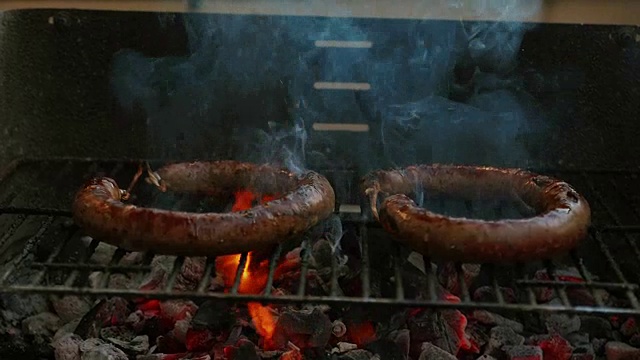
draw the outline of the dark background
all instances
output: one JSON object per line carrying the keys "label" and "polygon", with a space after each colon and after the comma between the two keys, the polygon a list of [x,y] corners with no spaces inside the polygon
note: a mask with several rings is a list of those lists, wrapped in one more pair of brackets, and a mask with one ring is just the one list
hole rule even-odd
{"label": "dark background", "polygon": [[[347,165],[364,169],[420,162],[448,162],[523,166],[580,167],[638,167],[640,151],[640,51],[637,28],[569,25],[535,25],[526,30],[521,47],[502,49],[474,56],[460,23],[440,21],[355,20],[344,26],[336,22],[322,29],[338,29],[341,34],[322,33],[326,39],[372,39],[374,47],[359,54],[313,49],[313,28],[306,34],[297,31],[308,28],[297,19],[196,15],[187,19],[184,15],[139,13],[27,10],[4,13],[0,30],[0,165],[21,156],[154,157],[178,159],[228,158],[269,159],[269,140],[249,129],[266,129],[270,120],[286,128],[297,122],[309,131],[305,148],[307,167]],[[370,81],[373,90],[365,93],[314,93],[310,85],[316,80]],[[373,130],[368,134],[314,134],[310,127],[314,120],[328,122],[367,122]],[[425,49],[447,53],[426,62],[419,60]],[[302,98],[307,108],[295,109]],[[473,77],[476,67],[482,74]],[[410,110],[405,103],[414,102]]]}

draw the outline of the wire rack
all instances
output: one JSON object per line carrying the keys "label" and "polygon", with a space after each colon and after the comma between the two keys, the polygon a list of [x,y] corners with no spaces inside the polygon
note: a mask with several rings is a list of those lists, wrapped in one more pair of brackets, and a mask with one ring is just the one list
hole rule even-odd
{"label": "wire rack", "polygon": [[[308,295],[307,276],[309,269],[309,251],[302,251],[298,291],[290,295],[276,295],[271,293],[277,263],[284,253],[280,246],[271,254],[266,290],[260,295],[241,294],[238,290],[247,258],[246,253],[241,256],[233,286],[229,292],[212,292],[207,289],[215,270],[215,258],[207,258],[203,277],[194,291],[176,291],[173,286],[186,258],[177,256],[164,288],[153,290],[107,288],[109,276],[118,273],[136,273],[142,276],[150,271],[154,255],[148,252],[140,265],[124,265],[119,262],[128,253],[119,248],[106,266],[88,261],[100,242],[94,238],[88,245],[81,246],[82,231],[73,225],[69,208],[74,193],[86,179],[100,174],[112,177],[122,184],[127,184],[137,169],[139,160],[103,160],[66,158],[16,161],[0,173],[0,253],[5,257],[4,264],[0,263],[0,293],[51,294],[67,294],[137,298],[169,299],[174,298],[205,299],[235,302],[259,301],[265,303],[317,303],[345,305],[479,309],[526,312],[539,311],[603,314],[640,314],[638,290],[640,251],[636,242],[640,229],[640,191],[634,193],[629,189],[640,190],[637,183],[640,170],[536,170],[564,179],[574,185],[591,202],[593,217],[593,225],[588,237],[581,246],[562,260],[579,271],[582,282],[568,281],[558,274],[558,261],[546,261],[534,265],[533,269],[546,269],[550,280],[536,280],[531,277],[532,264],[518,264],[508,267],[482,264],[482,272],[488,275],[484,283],[492,289],[495,301],[473,301],[470,290],[463,279],[462,264],[455,264],[460,286],[460,302],[451,302],[438,296],[438,277],[431,266],[424,266],[428,296],[417,299],[407,295],[403,267],[407,265],[407,251],[386,237],[376,224],[368,221],[366,212],[357,211],[360,198],[355,190],[356,182],[352,171],[325,171],[342,203],[336,209],[344,225],[352,229],[361,252],[358,296],[339,295],[338,288],[337,260],[333,259],[329,294],[325,296]],[[379,265],[377,259],[373,267],[371,255],[382,243],[392,249],[389,261],[394,284],[390,293],[380,296],[372,291],[372,278]],[[581,289],[592,295],[596,304],[588,306],[572,304],[569,292]],[[552,289],[560,300],[552,303],[536,303],[535,290],[541,288]],[[101,287],[89,287],[83,279],[96,270],[102,273]],[[521,294],[516,302],[508,302],[500,288],[507,285]],[[603,290],[616,298],[602,296]],[[377,233],[375,243],[370,240],[373,233]],[[431,264],[431,259],[424,257],[424,264]]]}

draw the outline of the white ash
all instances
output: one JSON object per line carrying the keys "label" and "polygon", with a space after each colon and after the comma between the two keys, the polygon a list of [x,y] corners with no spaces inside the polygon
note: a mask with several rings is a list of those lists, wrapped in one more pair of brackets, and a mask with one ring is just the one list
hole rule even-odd
{"label": "white ash", "polygon": [[54,355],[56,360],[128,360],[127,355],[121,350],[114,346],[96,338],[92,338],[84,341],[77,334],[66,334],[51,344],[54,349]]}
{"label": "white ash", "polygon": [[367,350],[361,349],[356,349],[348,352],[339,356],[338,359],[341,360],[380,360],[380,358],[377,354],[373,355],[372,353]]}
{"label": "white ash", "polygon": [[337,353],[340,354],[345,353],[349,351],[357,349],[358,347],[356,344],[344,342],[338,342],[331,352],[333,354]]}
{"label": "white ash", "polygon": [[[206,257],[186,257],[177,277],[173,289],[179,291],[196,290],[200,280],[204,274],[206,261]],[[146,289],[156,289],[166,287],[168,278],[173,268],[176,256],[155,256],[151,263],[152,270],[142,283],[141,288]]]}
{"label": "white ash", "polygon": [[490,337],[485,353],[491,355],[498,357],[504,355],[503,350],[504,346],[523,345],[525,338],[522,336],[514,332],[514,330],[508,327],[502,326],[496,326],[491,329],[490,333]]}
{"label": "white ash", "polygon": [[595,357],[595,350],[593,345],[589,343],[588,344],[584,344],[580,345],[574,347],[573,352],[574,358],[583,359],[587,358],[594,359]]}
{"label": "white ash", "polygon": [[403,353],[406,359],[407,358],[408,358],[410,350],[411,341],[410,340],[410,331],[407,329],[401,329],[403,330],[399,330],[395,335],[395,337],[393,340],[398,347]]}
{"label": "white ash", "polygon": [[[94,252],[90,258],[89,262],[101,265],[105,265],[109,264],[111,260],[117,249],[117,247],[111,245],[103,242],[100,242],[96,248],[95,248]],[[81,239],[85,244],[87,247],[92,240],[91,237],[86,236],[81,238]]]}
{"label": "white ash", "polygon": [[282,312],[278,318],[273,339],[274,343],[279,347],[283,347],[287,343],[290,338],[300,335],[310,335],[306,342],[307,346],[320,348],[325,346],[330,341],[332,324],[328,316],[320,310],[316,308],[312,312],[291,310]]}
{"label": "white ash", "polygon": [[64,323],[67,323],[82,317],[92,309],[89,300],[81,297],[69,295],[69,296],[60,297],[54,296],[51,297],[51,303],[56,313]]}
{"label": "white ash", "polygon": [[137,310],[129,314],[129,315],[125,321],[125,324],[131,328],[131,329],[137,333],[138,333],[143,330],[143,329],[145,325],[145,318],[144,314],[141,310]]}
{"label": "white ash", "polygon": [[576,332],[574,333],[569,334],[564,338],[573,346],[578,346],[590,344],[590,335],[587,333]]}
{"label": "white ash", "polygon": [[181,270],[176,280],[176,289],[183,290],[192,290],[196,289],[198,285],[200,280],[204,274],[205,267],[206,263],[206,257],[189,257],[184,259],[185,260]]}
{"label": "white ash", "polygon": [[129,360],[129,357],[121,350],[110,344],[103,344],[89,350],[82,352],[81,360]]}
{"label": "white ash", "polygon": [[[408,256],[407,261],[423,273],[426,274],[426,269],[423,255],[418,253],[414,251],[412,251]],[[438,268],[436,264],[431,263],[431,269],[432,273],[436,274]]]}
{"label": "white ash", "polygon": [[88,339],[83,341],[80,345],[80,350],[81,352],[85,352],[91,349],[101,345],[105,344],[105,342],[98,338],[90,338]]}
{"label": "white ash", "polygon": [[514,320],[508,319],[498,314],[492,313],[488,311],[484,310],[474,310],[472,317],[482,324],[501,326],[505,326],[510,328],[517,333],[522,333],[524,330],[524,325]]}
{"label": "white ash", "polygon": [[[134,289],[138,288],[139,284],[134,280],[132,275],[118,273],[116,274],[111,274],[107,283],[107,288],[116,289]],[[104,273],[97,271],[93,272],[89,275],[89,284],[91,288],[96,289],[101,287],[101,283],[103,280]]]}
{"label": "white ash", "polygon": [[[102,242],[99,242],[88,262],[100,265],[108,265],[111,261],[118,247]],[[141,263],[145,257],[143,252],[128,252],[120,259],[119,264],[126,265],[132,265]],[[85,236],[80,239],[87,248],[94,239],[88,236]]]}
{"label": "white ash", "polygon": [[36,343],[41,344],[49,343],[50,340],[55,333],[62,325],[60,318],[55,314],[48,312],[44,312],[27,318],[22,321],[22,330],[26,335],[31,335]]}
{"label": "white ash", "polygon": [[341,320],[334,320],[332,323],[332,334],[337,338],[339,338],[345,335],[347,331],[346,326]]}
{"label": "white ash", "polygon": [[149,274],[145,278],[142,282],[141,288],[146,289],[156,289],[165,286],[167,279],[168,275],[173,267],[176,257],[174,256],[166,256],[162,255],[160,256],[155,256],[150,264],[151,270]]}
{"label": "white ash", "polygon": [[161,313],[168,318],[176,320],[181,319],[187,316],[191,317],[195,314],[198,309],[198,306],[190,300],[168,300],[166,301],[162,301],[159,305]]}
{"label": "white ash", "polygon": [[343,233],[342,222],[339,216],[333,215],[331,218],[324,222],[324,232],[323,237],[331,243],[331,249],[333,254],[337,254],[341,249],[341,241],[343,237]]}
{"label": "white ash", "polygon": [[71,334],[74,332],[81,320],[81,318],[80,318],[65,324],[57,330],[52,339],[53,342],[57,341],[57,340],[66,335]]}
{"label": "white ash", "polygon": [[422,344],[422,351],[420,355],[419,360],[450,360],[448,359],[454,360],[458,360],[455,356],[444,350],[430,343],[427,342]]}
{"label": "white ash", "polygon": [[558,334],[564,337],[569,334],[575,332],[579,331],[581,327],[580,317],[576,315],[570,316],[566,314],[551,314],[546,318],[545,323],[547,329],[550,334]]}
{"label": "white ash", "polygon": [[505,346],[504,349],[509,359],[519,359],[523,358],[526,359],[530,359],[543,360],[543,353],[542,349],[538,346],[522,345],[517,345],[515,346]]}
{"label": "white ash", "polygon": [[186,339],[186,334],[190,327],[192,317],[190,316],[189,316],[184,319],[176,321],[176,322],[173,329],[171,333],[172,333],[175,338],[182,343],[185,343]]}
{"label": "white ash", "polygon": [[54,355],[56,360],[80,360],[81,356],[80,345],[83,341],[78,335],[74,334],[68,334],[61,337],[52,343],[52,347],[54,348]]}
{"label": "white ash", "polygon": [[143,354],[147,352],[150,348],[149,339],[147,335],[140,335],[128,340],[120,339],[116,337],[109,337],[105,339],[115,345],[120,349],[124,349],[129,352],[137,354]]}

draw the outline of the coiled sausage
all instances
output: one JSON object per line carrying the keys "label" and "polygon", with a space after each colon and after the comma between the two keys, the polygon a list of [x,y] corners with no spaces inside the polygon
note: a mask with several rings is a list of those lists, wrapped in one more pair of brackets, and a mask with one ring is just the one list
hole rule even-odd
{"label": "coiled sausage", "polygon": [[[556,179],[522,170],[485,167],[442,165],[409,166],[403,170],[373,171],[363,179],[364,191],[369,197],[373,214],[388,232],[400,242],[422,254],[448,260],[472,263],[489,262],[522,262],[547,258],[564,253],[575,247],[586,236],[591,219],[590,207],[587,201],[568,184]],[[407,195],[420,188],[427,193],[467,199],[494,199],[522,201],[535,210],[538,215],[523,219],[509,219],[494,221],[449,217],[434,213],[419,207]],[[377,206],[379,194],[390,195],[383,200],[379,210]]]}
{"label": "coiled sausage", "polygon": [[268,250],[279,243],[300,235],[319,222],[333,214],[335,203],[335,193],[327,179],[316,172],[308,171],[301,175],[267,165],[261,165],[232,161],[218,161],[169,164],[153,174],[163,190],[219,195],[241,189],[248,189],[256,193],[285,194],[280,198],[244,211],[229,213],[193,213],[140,207],[122,202],[124,192],[113,179],[104,177],[91,179],[78,192],[73,203],[73,220],[89,235],[107,243],[132,251],[151,251],[157,254],[195,256],[211,256],[233,254],[257,250]]}

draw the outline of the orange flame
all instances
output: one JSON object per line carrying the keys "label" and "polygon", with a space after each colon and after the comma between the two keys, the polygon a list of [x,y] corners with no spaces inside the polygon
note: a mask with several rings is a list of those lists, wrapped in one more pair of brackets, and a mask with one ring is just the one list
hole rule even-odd
{"label": "orange flame", "polygon": [[[266,260],[258,264],[253,263],[252,253],[250,252],[247,257],[238,289],[238,292],[242,294],[258,294],[262,292],[266,284],[268,275],[268,263]],[[256,331],[264,338],[265,342],[270,342],[275,331],[276,321],[269,307],[263,306],[255,301],[248,304],[248,311],[256,327]],[[228,289],[232,287],[241,257],[241,255],[229,255],[216,258],[216,267],[218,272],[222,274],[225,286]],[[251,208],[256,200],[256,195],[250,191],[244,190],[240,190],[235,193],[235,200],[232,208],[232,212],[243,211]],[[274,200],[277,196],[266,195],[259,198],[261,204],[263,203]]]}

